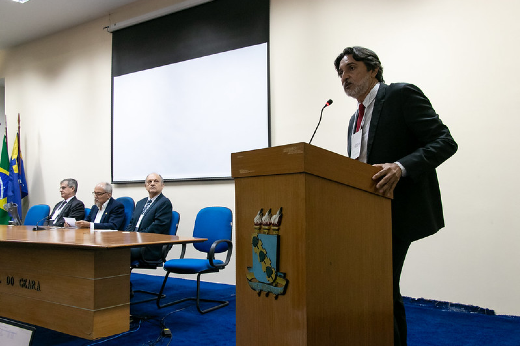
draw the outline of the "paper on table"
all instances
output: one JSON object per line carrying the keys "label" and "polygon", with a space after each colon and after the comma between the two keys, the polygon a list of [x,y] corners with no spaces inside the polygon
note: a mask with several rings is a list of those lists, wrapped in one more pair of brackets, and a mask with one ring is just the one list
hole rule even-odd
{"label": "paper on table", "polygon": [[65,222],[69,225],[70,228],[77,228],[75,224],[77,219],[73,218],[64,217]]}

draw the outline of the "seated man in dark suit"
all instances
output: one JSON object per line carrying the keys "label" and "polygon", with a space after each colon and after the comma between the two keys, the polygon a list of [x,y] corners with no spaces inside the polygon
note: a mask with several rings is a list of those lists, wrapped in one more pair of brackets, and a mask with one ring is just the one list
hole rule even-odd
{"label": "seated man in dark suit", "polygon": [[105,182],[103,182],[96,185],[93,192],[95,204],[92,206],[90,214],[83,220],[75,222],[78,228],[105,229],[122,230],[125,219],[124,207],[122,203],[112,198],[112,185]]}
{"label": "seated man in dark suit", "polygon": [[75,196],[77,192],[78,184],[76,180],[71,178],[60,181],[60,193],[63,200],[56,204],[45,223],[50,226],[63,227],[65,223],[64,217],[73,218],[77,220],[82,220],[85,216],[85,208],[83,202],[79,200]]}
{"label": "seated man in dark suit", "polygon": [[[133,232],[140,232],[151,233],[168,234],[172,220],[172,205],[169,199],[162,194],[164,186],[163,178],[158,173],[151,173],[146,178],[145,183],[145,187],[148,192],[149,196],[137,202],[131,219],[126,231]],[[139,248],[131,248],[131,261],[142,260],[153,261],[162,258],[162,245],[156,245],[154,246],[149,246],[143,249]]]}

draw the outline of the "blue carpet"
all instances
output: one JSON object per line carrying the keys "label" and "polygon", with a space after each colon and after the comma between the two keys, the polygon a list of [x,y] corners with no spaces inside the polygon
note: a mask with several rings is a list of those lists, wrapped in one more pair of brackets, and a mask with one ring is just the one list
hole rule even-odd
{"label": "blue carpet", "polygon": [[[131,324],[131,331],[121,335],[95,341],[86,340],[38,327],[34,333],[33,346],[41,346],[132,345],[146,346],[159,345],[223,345],[236,345],[235,334],[235,286],[209,283],[201,283],[201,293],[203,297],[230,301],[230,305],[204,315],[199,314],[193,302],[186,302],[158,310],[154,302],[132,305],[131,313],[138,321]],[[485,309],[466,309],[456,305],[406,298],[405,302],[409,332],[408,338],[410,346],[520,346],[520,317],[493,315],[493,312]],[[167,301],[195,295],[195,281],[170,278],[166,287]],[[132,273],[131,279],[134,289],[159,290],[163,277]],[[172,331],[172,338],[165,338],[160,335],[164,325]],[[135,299],[145,298],[145,296],[136,294]]]}
{"label": "blue carpet", "polygon": [[405,304],[408,326],[408,346],[510,346],[520,346],[520,317],[512,316],[491,315],[483,313],[468,312],[459,308],[436,307],[431,304],[422,304],[406,298]]}

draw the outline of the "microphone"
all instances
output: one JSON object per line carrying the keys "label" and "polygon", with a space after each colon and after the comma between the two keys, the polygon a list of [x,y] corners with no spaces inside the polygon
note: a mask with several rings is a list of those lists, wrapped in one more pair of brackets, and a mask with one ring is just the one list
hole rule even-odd
{"label": "microphone", "polygon": [[16,203],[12,203],[10,202],[5,204],[4,205],[4,210],[8,212],[12,219],[14,227],[15,226],[22,225],[22,222],[18,213],[18,208],[17,210],[18,205]]}
{"label": "microphone", "polygon": [[45,217],[38,221],[37,222],[35,226],[32,230],[35,231],[44,230],[47,228],[38,226],[39,223],[44,220],[48,218],[48,216]]}
{"label": "microphone", "polygon": [[333,102],[332,98],[331,100],[330,98],[323,107],[320,114],[320,118],[315,130],[309,142],[310,145],[318,128],[321,122],[323,111],[326,107],[330,106]]}

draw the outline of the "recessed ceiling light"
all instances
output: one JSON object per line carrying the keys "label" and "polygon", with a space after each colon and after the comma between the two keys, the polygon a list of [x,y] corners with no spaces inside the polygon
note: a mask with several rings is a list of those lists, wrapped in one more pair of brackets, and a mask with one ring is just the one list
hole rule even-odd
{"label": "recessed ceiling light", "polygon": [[25,3],[29,1],[30,0],[12,0],[19,3]]}

